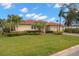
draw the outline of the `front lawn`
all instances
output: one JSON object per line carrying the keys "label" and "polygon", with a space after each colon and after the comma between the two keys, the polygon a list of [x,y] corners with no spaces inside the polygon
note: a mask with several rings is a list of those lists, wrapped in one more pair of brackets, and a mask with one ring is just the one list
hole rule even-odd
{"label": "front lawn", "polygon": [[14,56],[18,55],[16,56],[26,56],[28,55],[31,56],[29,55],[34,56],[32,55],[36,56],[38,55],[38,56],[42,55],[40,56],[45,55],[49,55],[55,53],[59,51],[70,47],[75,45],[79,44],[79,37],[70,36],[64,35],[59,35],[48,34],[44,35],[27,35],[21,36],[9,37],[5,37],[0,35],[0,55],[3,56],[4,55],[9,56],[7,55],[11,56],[10,55]]}

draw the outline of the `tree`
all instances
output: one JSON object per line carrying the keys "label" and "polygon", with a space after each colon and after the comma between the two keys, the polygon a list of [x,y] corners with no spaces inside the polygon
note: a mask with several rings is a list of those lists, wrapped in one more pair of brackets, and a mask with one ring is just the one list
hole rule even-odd
{"label": "tree", "polygon": [[0,33],[2,33],[2,31],[3,21],[4,20],[0,19]]}
{"label": "tree", "polygon": [[21,21],[22,19],[23,18],[17,15],[8,15],[8,19],[7,20],[16,24],[17,23]]}
{"label": "tree", "polygon": [[[77,21],[79,22],[79,10],[76,10],[75,17],[76,24],[78,24]],[[77,25],[76,28],[77,30]]]}
{"label": "tree", "polygon": [[[65,20],[65,25],[67,26],[71,26],[72,22],[75,18],[75,12],[78,7],[77,6],[79,5],[71,3],[69,4],[63,3],[65,4],[61,4],[62,8],[60,8],[60,11],[59,16],[63,17]],[[68,9],[68,11],[64,11],[67,9]]]}
{"label": "tree", "polygon": [[31,25],[34,26],[38,29],[38,30],[42,32],[42,30],[45,35],[46,31],[46,22],[38,21],[36,22],[35,22]]}
{"label": "tree", "polygon": [[5,19],[0,19],[0,26],[3,30],[4,26],[5,22],[6,22]]}
{"label": "tree", "polygon": [[12,27],[15,31],[15,27],[18,27],[18,24],[22,19],[23,18],[17,15],[8,15],[7,22],[11,23],[12,26],[11,29]]}
{"label": "tree", "polygon": [[3,20],[1,18],[0,21],[0,27],[2,27]]}
{"label": "tree", "polygon": [[71,26],[72,22],[75,18],[75,10],[74,9],[70,9],[70,10],[67,15],[67,26]]}
{"label": "tree", "polygon": [[4,25],[3,32],[4,33],[10,33],[11,31],[12,24],[7,22],[4,22],[3,27]]}
{"label": "tree", "polygon": [[59,24],[60,22],[59,29],[60,32],[61,21],[61,17],[63,16],[63,6],[61,6],[60,9],[59,15],[58,16],[60,17],[60,21]]}

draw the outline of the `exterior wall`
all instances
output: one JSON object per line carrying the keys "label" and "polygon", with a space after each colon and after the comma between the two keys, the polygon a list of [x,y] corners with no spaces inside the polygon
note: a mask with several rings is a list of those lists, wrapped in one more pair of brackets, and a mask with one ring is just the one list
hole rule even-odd
{"label": "exterior wall", "polygon": [[[53,31],[57,31],[59,28],[58,26],[49,26],[50,29],[48,30]],[[63,26],[60,26],[60,29],[62,31],[64,29]]]}
{"label": "exterior wall", "polygon": [[[72,20],[72,26],[79,26],[79,21],[74,20],[73,22]],[[77,23],[76,24],[76,22],[77,22]]]}
{"label": "exterior wall", "polygon": [[71,26],[66,27],[68,26],[64,27],[66,28],[77,28],[75,27],[79,28],[79,21],[75,20],[74,19],[71,23]]}
{"label": "exterior wall", "polygon": [[79,28],[79,21],[74,20],[71,22],[71,26],[66,26],[63,28]]}
{"label": "exterior wall", "polygon": [[79,28],[79,26],[67,26],[69,27],[66,26],[65,28]]}
{"label": "exterior wall", "polygon": [[[34,30],[38,30],[36,29],[32,29],[31,25],[19,25],[15,28],[17,32],[18,31],[27,31]],[[48,31],[57,31],[58,30],[58,26],[48,26],[47,29],[48,27]],[[60,30],[63,30],[63,26],[60,26]]]}
{"label": "exterior wall", "polygon": [[36,30],[37,29],[32,29],[31,26],[32,25],[19,25],[15,28],[17,32],[18,31],[25,31],[32,30]]}

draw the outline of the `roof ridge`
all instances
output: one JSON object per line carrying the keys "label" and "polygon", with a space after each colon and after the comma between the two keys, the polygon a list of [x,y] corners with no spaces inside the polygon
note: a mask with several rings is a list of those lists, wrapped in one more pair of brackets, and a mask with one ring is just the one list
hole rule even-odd
{"label": "roof ridge", "polygon": [[42,21],[46,22],[50,25],[58,25],[63,26],[65,25],[54,22],[50,22],[43,20],[35,20],[29,19],[27,20],[26,20],[22,22],[19,23],[21,24],[25,24],[23,25],[28,24],[33,24],[33,22]]}

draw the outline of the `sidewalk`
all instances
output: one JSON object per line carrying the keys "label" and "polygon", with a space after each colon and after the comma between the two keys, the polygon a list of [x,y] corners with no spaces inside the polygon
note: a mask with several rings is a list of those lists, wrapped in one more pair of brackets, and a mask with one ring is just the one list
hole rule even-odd
{"label": "sidewalk", "polygon": [[78,36],[79,38],[79,34],[69,33],[64,33],[62,34],[67,35]]}
{"label": "sidewalk", "polygon": [[72,47],[71,47],[62,51],[56,53],[52,55],[49,56],[75,56],[75,55],[79,56],[78,54],[79,52],[79,45],[77,45]]}

